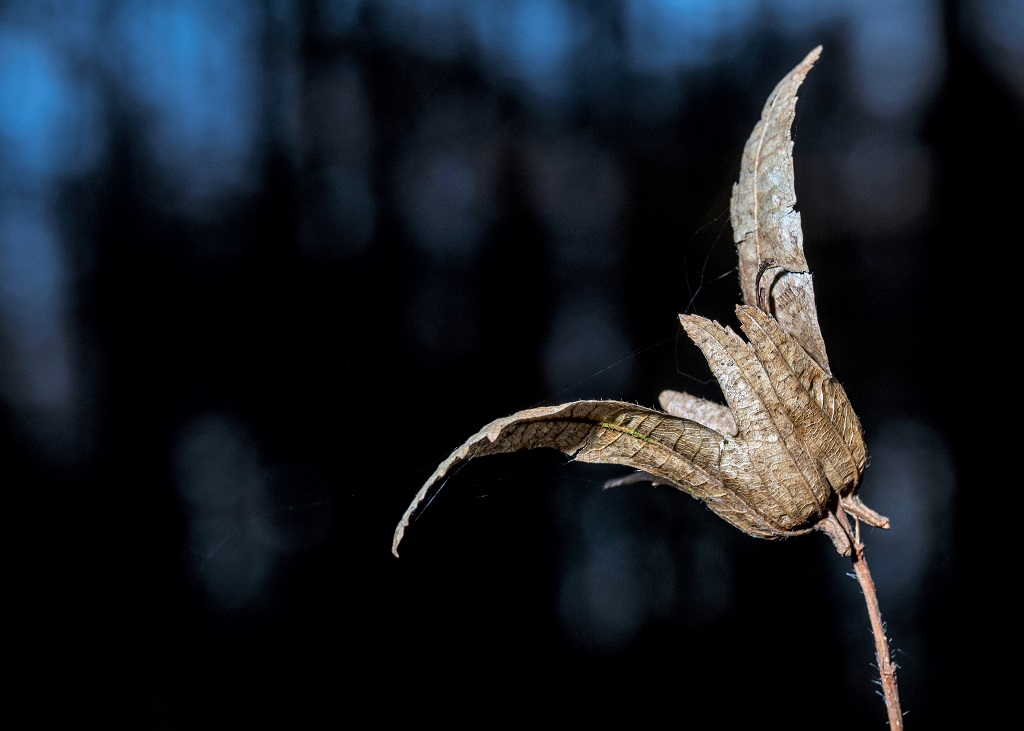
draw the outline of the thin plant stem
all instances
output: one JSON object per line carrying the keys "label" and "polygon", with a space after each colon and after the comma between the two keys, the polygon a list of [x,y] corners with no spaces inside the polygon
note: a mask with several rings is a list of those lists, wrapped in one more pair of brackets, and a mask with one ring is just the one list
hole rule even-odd
{"label": "thin plant stem", "polygon": [[851,559],[866,602],[875,643],[877,661],[890,729],[894,731],[903,731],[903,718],[899,698],[896,671],[896,666],[891,660],[888,642],[883,624],[875,586],[866,560],[864,546],[860,540],[859,521],[856,530],[852,530],[845,512],[840,507],[837,511],[837,517],[850,537],[853,548]]}

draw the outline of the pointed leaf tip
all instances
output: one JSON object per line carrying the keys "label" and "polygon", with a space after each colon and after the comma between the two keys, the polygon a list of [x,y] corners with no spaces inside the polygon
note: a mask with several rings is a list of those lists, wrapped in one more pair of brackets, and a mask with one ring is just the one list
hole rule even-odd
{"label": "pointed leaf tip", "polygon": [[818,320],[812,280],[804,252],[800,213],[796,209],[797,201],[794,176],[792,128],[796,112],[797,93],[807,74],[819,57],[822,49],[819,44],[773,88],[743,150],[739,178],[734,185],[730,206],[730,218],[739,261],[739,275],[744,302],[773,316],[788,334],[794,337],[819,365],[828,370],[828,360]]}

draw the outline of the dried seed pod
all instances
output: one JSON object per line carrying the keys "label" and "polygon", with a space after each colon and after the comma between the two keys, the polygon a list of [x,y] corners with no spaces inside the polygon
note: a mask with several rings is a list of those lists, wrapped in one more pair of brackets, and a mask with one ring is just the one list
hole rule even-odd
{"label": "dried seed pod", "polygon": [[785,77],[772,92],[746,146],[730,206],[744,302],[736,311],[745,340],[730,328],[696,315],[679,315],[683,328],[704,354],[724,394],[726,406],[684,393],[665,390],[659,398],[665,412],[617,401],[578,401],[557,406],[529,409],[491,422],[445,459],[412,500],[396,530],[392,547],[395,554],[413,515],[433,489],[455,464],[473,457],[539,448],[557,449],[579,461],[631,466],[639,472],[608,483],[608,487],[643,481],[672,486],[704,502],[715,513],[749,535],[773,540],[816,530],[826,532],[842,555],[851,554],[850,537],[836,516],[840,508],[873,525],[888,528],[888,520],[866,507],[855,494],[868,460],[861,425],[840,384],[832,377],[818,321],[812,283],[803,250],[803,237],[796,205],[790,131],[795,114],[796,92],[821,51],[819,46]]}

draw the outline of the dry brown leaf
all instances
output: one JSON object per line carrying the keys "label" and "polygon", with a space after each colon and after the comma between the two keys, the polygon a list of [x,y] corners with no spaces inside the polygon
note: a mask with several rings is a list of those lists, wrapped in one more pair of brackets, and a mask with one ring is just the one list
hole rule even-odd
{"label": "dry brown leaf", "polygon": [[793,160],[793,143],[790,133],[795,114],[798,89],[823,49],[819,45],[779,83],[769,96],[761,116],[744,148],[738,182],[734,186],[730,205],[731,221],[738,252],[741,287],[745,304],[757,307],[774,316],[779,322],[824,369],[828,370],[828,361],[818,321],[812,282],[804,252],[800,214],[795,209],[796,201]]}
{"label": "dry brown leaf", "polygon": [[796,91],[820,53],[819,46],[785,77],[773,91],[744,149],[739,180],[732,191],[731,212],[744,304],[736,307],[745,340],[730,328],[696,315],[679,315],[683,328],[704,354],[728,404],[722,405],[681,392],[663,391],[659,400],[665,412],[617,401],[584,401],[526,410],[492,422],[454,451],[418,491],[394,533],[393,550],[395,556],[414,513],[454,464],[479,456],[541,448],[557,449],[578,461],[630,466],[640,471],[606,484],[612,486],[644,481],[672,486],[703,501],[714,512],[747,534],[771,540],[819,529],[829,535],[840,554],[851,554],[850,536],[836,516],[840,508],[873,525],[888,528],[888,521],[864,505],[855,494],[867,460],[861,425],[840,384],[831,375],[818,321],[811,278],[807,265],[793,179],[791,127],[795,115]]}

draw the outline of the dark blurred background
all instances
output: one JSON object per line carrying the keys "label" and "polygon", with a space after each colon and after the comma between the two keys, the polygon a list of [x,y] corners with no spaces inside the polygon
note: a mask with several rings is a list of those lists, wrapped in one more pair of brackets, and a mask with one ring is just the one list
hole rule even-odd
{"label": "dark blurred background", "polygon": [[831,364],[861,416],[872,458],[860,494],[894,526],[863,535],[897,664],[908,729],[935,727],[964,699],[968,575],[963,556],[975,525],[966,496],[995,486],[976,475],[976,365],[953,313],[994,310],[964,284],[992,282],[993,257],[1014,237],[1024,114],[1024,5],[1019,2],[756,0],[334,0],[54,2],[0,2],[0,385],[10,540],[12,636],[31,650],[14,664],[38,719],[65,718],[138,728],[339,727],[361,718],[373,721],[627,723],[717,727],[884,728],[869,622],[851,567],[820,533],[775,544],[742,535],[685,494],[643,485],[603,493],[601,483],[624,469],[576,464],[547,451],[473,461],[457,473],[409,531],[400,560],[390,554],[392,532],[413,494],[442,458],[488,421],[528,406],[610,397],[653,406],[664,387],[720,398],[701,354],[683,335],[675,315],[692,311],[734,326],[739,289],[727,208],[743,145],[775,83],[819,43],[825,50],[801,90],[794,132],[797,200]]}

